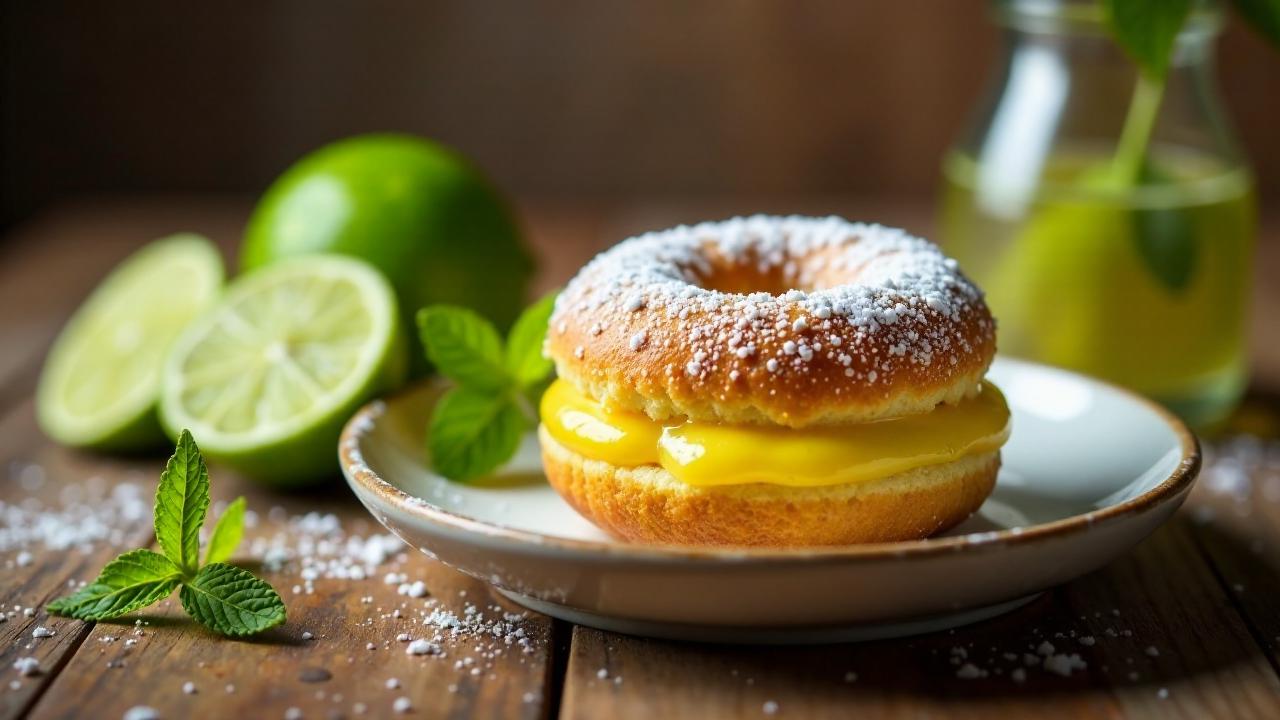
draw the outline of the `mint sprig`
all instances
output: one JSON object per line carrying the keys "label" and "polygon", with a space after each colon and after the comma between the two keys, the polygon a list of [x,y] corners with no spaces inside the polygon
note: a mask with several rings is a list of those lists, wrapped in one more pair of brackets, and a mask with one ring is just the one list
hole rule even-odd
{"label": "mint sprig", "polygon": [[427,434],[427,444],[433,467],[445,477],[462,482],[487,474],[509,460],[518,449],[522,434],[537,421],[534,406],[554,366],[542,353],[542,347],[555,299],[553,292],[525,310],[513,326],[504,344],[496,329],[481,316],[463,307],[436,305],[421,309],[417,317],[420,335],[429,360],[457,386],[443,394],[433,411]]}
{"label": "mint sprig", "polygon": [[56,599],[45,607],[50,613],[90,621],[113,619],[161,601],[179,587],[183,607],[194,620],[223,635],[248,636],[282,623],[286,617],[285,605],[271,585],[242,569],[222,562],[231,556],[242,538],[245,501],[242,496],[231,503],[219,519],[209,541],[203,568],[199,561],[199,536],[210,501],[208,469],[191,433],[184,430],[161,476],[155,500],[155,535],[163,554],[142,548],[126,552],[108,563],[94,581],[71,595]]}

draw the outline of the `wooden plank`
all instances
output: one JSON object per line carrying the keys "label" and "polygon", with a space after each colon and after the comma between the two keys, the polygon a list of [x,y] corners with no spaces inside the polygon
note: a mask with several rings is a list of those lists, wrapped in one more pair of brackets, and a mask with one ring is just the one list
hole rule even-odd
{"label": "wooden plank", "polygon": [[[258,517],[238,556],[276,586],[289,608],[286,624],[249,641],[233,641],[210,634],[186,618],[176,597],[120,622],[98,623],[34,710],[35,718],[68,717],[86,712],[85,698],[91,698],[94,715],[117,718],[136,705],[152,706],[165,717],[283,717],[294,707],[306,717],[391,715],[397,698],[409,698],[416,717],[477,716],[536,718],[545,715],[550,664],[550,621],[496,601],[485,585],[450,570],[399,544],[382,562],[370,562],[383,552],[369,539],[386,533],[353,501],[344,486],[284,497],[214,469],[214,494],[225,501],[243,492]],[[474,627],[453,638],[450,630],[423,621],[436,608],[456,617],[504,621],[498,635]],[[398,583],[386,584],[386,573],[405,574],[405,582],[423,581],[431,595],[419,598],[398,594]],[[409,643],[396,639],[399,635],[436,642],[440,651],[421,656],[407,654]],[[284,558],[279,566],[262,567],[262,557]],[[132,619],[141,617],[148,625],[135,629]],[[307,592],[310,566],[316,573]],[[194,685],[194,693],[183,691],[187,681]],[[476,608],[477,616],[467,616],[467,606]],[[394,677],[399,687],[385,686]]]}
{"label": "wooden plank", "polygon": [[[46,690],[49,683],[89,632],[85,624],[48,616],[42,608],[48,601],[68,591],[68,579],[91,579],[101,565],[123,550],[149,542],[152,535],[149,510],[154,474],[137,474],[138,463],[124,463],[62,450],[44,438],[35,426],[33,405],[29,399],[0,419],[0,472],[9,475],[0,484],[0,514],[3,518],[4,543],[0,547],[0,564],[5,582],[0,583],[0,608],[7,620],[0,624],[0,669],[5,683],[0,689],[0,719],[19,716]],[[38,537],[57,538],[53,529],[37,534],[35,541],[18,543],[14,535],[29,537],[34,533],[24,531],[42,514],[44,522],[64,523],[89,515],[101,520],[108,509],[122,509],[110,537],[92,538],[92,533],[74,533],[83,540],[72,548],[50,547]],[[106,502],[120,483],[129,483],[139,488],[133,503]],[[41,671],[36,675],[22,678],[12,667],[19,658],[36,658]],[[32,636],[37,626],[54,630],[55,636],[37,639]],[[84,509],[90,504],[97,508],[92,513]]]}
{"label": "wooden plank", "polygon": [[1200,547],[1212,564],[1236,606],[1247,620],[1256,640],[1268,653],[1274,667],[1280,672],[1280,438],[1280,405],[1273,401],[1267,404],[1251,403],[1247,408],[1252,423],[1262,436],[1228,436],[1206,445],[1207,465],[1196,491],[1193,531]]}
{"label": "wooden plank", "polygon": [[[68,208],[41,216],[19,228],[7,240],[0,258],[0,345],[6,349],[0,360],[0,471],[8,475],[0,486],[0,502],[5,503],[5,531],[12,535],[20,522],[30,522],[37,507],[56,513],[106,497],[122,482],[136,483],[147,506],[155,473],[137,474],[138,465],[58,449],[37,429],[31,397],[45,349],[65,319],[109,267],[146,239],[130,230],[133,224],[102,222],[112,211],[86,206],[80,209]],[[13,673],[6,679],[0,704],[0,717],[13,717],[25,711],[42,693],[90,631],[88,626],[47,616],[42,606],[67,590],[68,579],[91,577],[99,567],[122,549],[149,542],[151,535],[149,515],[121,520],[113,543],[100,538],[71,552],[43,547],[40,541],[18,544],[10,535],[0,553],[6,581],[0,588],[0,610],[7,616],[0,629],[0,668]],[[21,677],[10,669],[18,658],[35,658],[41,668],[37,676]],[[32,632],[43,625],[57,634],[34,640]]]}
{"label": "wooden plank", "polygon": [[[136,485],[147,509],[159,462],[117,460],[61,450],[46,439],[36,426],[31,396],[46,348],[67,317],[114,264],[151,238],[188,227],[192,217],[205,218],[195,227],[229,236],[227,204],[219,201],[197,200],[173,203],[71,203],[44,214],[17,228],[0,248],[0,388],[0,472],[9,475],[0,485],[0,499],[9,510],[21,503],[38,503],[46,509],[66,510],[65,492],[81,494],[80,504],[110,495],[117,485],[126,482]],[[20,547],[8,541],[0,552],[5,581],[0,588],[0,609],[7,617],[0,625],[0,668],[9,672],[17,658],[35,657],[41,669],[37,676],[20,677],[13,671],[1,689],[0,718],[20,714],[35,701],[88,634],[88,626],[46,616],[43,604],[66,591],[69,578],[90,578],[99,567],[121,550],[150,542],[150,515],[123,521],[116,529],[115,543],[97,540],[89,551],[62,552],[33,545]],[[52,638],[32,639],[32,633],[39,625],[55,630]],[[14,516],[6,515],[6,531],[13,531]]]}
{"label": "wooden plank", "polygon": [[1260,226],[1254,265],[1253,296],[1251,311],[1250,337],[1251,381],[1255,386],[1263,388],[1273,393],[1272,400],[1280,399],[1273,394],[1280,393],[1280,326],[1275,322],[1280,313],[1280,255],[1280,207],[1272,207],[1269,214],[1263,217]]}
{"label": "wooden plank", "polygon": [[[1263,718],[1280,717],[1280,683],[1192,543],[1183,520],[1159,531],[1132,554],[1101,571],[1052,592],[1015,613],[970,627],[904,640],[804,648],[708,646],[632,638],[584,628],[575,629],[562,707],[564,718],[623,718],[786,717],[827,718],[930,717],[941,718],[1137,716]],[[1056,655],[1077,654],[1086,665],[1063,676],[1044,670],[1036,649],[1047,640]],[[1024,655],[1031,654],[1036,664],[1025,665]]]}

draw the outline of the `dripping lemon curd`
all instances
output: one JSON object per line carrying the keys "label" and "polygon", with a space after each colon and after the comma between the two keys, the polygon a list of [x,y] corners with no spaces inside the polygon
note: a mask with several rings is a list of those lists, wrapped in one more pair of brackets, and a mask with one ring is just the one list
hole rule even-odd
{"label": "dripping lemon curd", "polygon": [[565,380],[557,380],[543,395],[540,418],[549,434],[559,443],[585,457],[627,467],[658,464],[679,481],[697,487],[759,483],[798,487],[811,487],[873,481],[919,467],[952,462],[967,456],[997,450],[1009,436],[1009,413],[1003,394],[991,383],[983,381],[976,394],[956,404],[942,404],[930,412],[858,424],[814,426],[800,429],[766,425],[735,425],[687,421],[657,422],[640,413],[611,409],[586,396]]}

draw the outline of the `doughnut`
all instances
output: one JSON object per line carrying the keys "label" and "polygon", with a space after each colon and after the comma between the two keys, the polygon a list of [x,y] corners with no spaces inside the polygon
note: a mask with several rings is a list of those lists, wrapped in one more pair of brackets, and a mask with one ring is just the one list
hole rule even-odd
{"label": "doughnut", "polygon": [[994,486],[1000,447],[1008,436],[1008,410],[997,388],[982,380],[995,354],[995,324],[980,292],[935,245],[900,230],[834,218],[754,216],[653,232],[630,238],[595,257],[564,287],[550,319],[545,347],[559,378],[543,397],[539,435],[547,475],[553,487],[578,511],[610,534],[631,541],[684,545],[803,546],[924,538],[959,522],[978,508]]}

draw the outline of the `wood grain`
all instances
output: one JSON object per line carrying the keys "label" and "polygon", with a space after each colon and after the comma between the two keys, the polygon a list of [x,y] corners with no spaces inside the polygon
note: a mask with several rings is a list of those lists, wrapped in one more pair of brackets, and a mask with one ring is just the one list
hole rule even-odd
{"label": "wood grain", "polygon": [[[102,565],[124,549],[148,542],[151,536],[150,517],[120,526],[122,547],[96,541],[92,550],[50,551],[36,547],[0,552],[0,564],[4,580],[0,584],[0,611],[14,614],[0,625],[0,675],[6,684],[0,688],[0,719],[22,714],[42,693],[89,633],[89,625],[51,617],[42,608],[47,602],[69,591],[68,580],[91,579]],[[126,479],[146,485],[149,475],[135,475],[132,465],[68,452],[45,440],[36,428],[32,403],[28,400],[4,415],[0,423],[0,471],[10,475],[0,482],[0,500],[8,506],[38,500],[46,507],[60,507],[62,493],[69,488],[97,494],[110,492],[112,485]],[[35,657],[42,671],[36,676],[21,678],[11,668],[19,657]],[[31,632],[40,625],[55,631],[54,637],[34,639]],[[18,557],[26,552],[22,563]]]}
{"label": "wood grain", "polygon": [[[1274,431],[1280,424],[1280,413],[1271,408],[1266,417],[1272,431],[1264,441],[1248,436],[1208,444],[1209,458],[1220,458],[1205,474],[1196,490],[1193,513],[1193,533],[1200,547],[1213,565],[1222,585],[1247,621],[1257,643],[1267,652],[1273,666],[1280,672],[1280,434]],[[1280,403],[1269,407],[1280,408]]]}
{"label": "wood grain", "polygon": [[[564,718],[647,718],[762,717],[774,709],[779,717],[825,718],[918,716],[955,718],[1143,716],[1265,718],[1280,716],[1280,682],[1195,547],[1181,519],[1157,532],[1132,554],[1101,571],[1049,593],[1013,614],[950,632],[903,640],[811,648],[707,646],[634,638],[583,628],[576,628],[562,707]],[[1065,677],[1025,664],[1024,656],[1048,641],[1057,653],[1078,654],[1087,665]],[[959,678],[967,662],[984,678]],[[1018,667],[1027,675],[1021,683],[1011,676]],[[787,592],[778,586],[761,592]]]}

